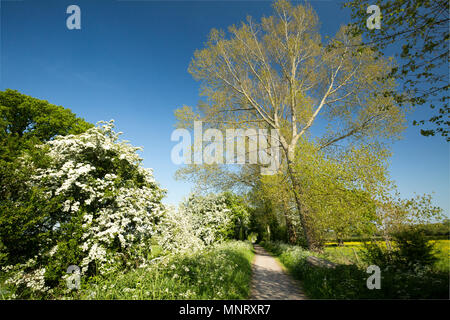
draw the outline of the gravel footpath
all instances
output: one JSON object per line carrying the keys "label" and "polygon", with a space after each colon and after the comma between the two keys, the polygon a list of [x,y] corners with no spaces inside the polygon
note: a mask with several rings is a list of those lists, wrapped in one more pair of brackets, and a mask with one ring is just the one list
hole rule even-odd
{"label": "gravel footpath", "polygon": [[258,245],[254,245],[255,251],[256,253],[254,258],[252,271],[253,273],[251,287],[251,299],[256,300],[302,300],[307,299],[301,288],[301,284],[289,275],[285,273],[279,264],[265,249]]}

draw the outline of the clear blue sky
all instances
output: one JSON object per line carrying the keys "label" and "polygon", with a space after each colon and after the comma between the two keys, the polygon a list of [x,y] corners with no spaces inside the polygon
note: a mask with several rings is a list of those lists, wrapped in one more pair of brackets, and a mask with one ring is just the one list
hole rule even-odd
{"label": "clear blue sky", "polygon": [[[166,202],[175,204],[190,192],[191,185],[173,179],[177,166],[171,163],[170,152],[175,143],[170,141],[174,123],[173,110],[184,105],[195,105],[198,100],[198,85],[186,70],[195,50],[202,47],[210,28],[226,28],[232,24],[238,24],[248,15],[258,18],[271,14],[271,1],[177,1],[109,0],[69,1],[1,0],[1,39],[0,90],[8,88],[69,108],[78,115],[93,123],[102,120],[116,119],[117,130],[125,132],[123,138],[138,146],[143,146],[144,166],[153,168],[156,178],[169,191]],[[449,214],[449,144],[439,137],[427,138],[420,135],[417,127],[409,127],[402,140],[394,144],[390,170],[392,178],[396,181],[403,197],[411,197],[415,193],[435,193],[435,204],[441,206]],[[341,9],[338,1],[309,1],[316,10],[322,23],[321,31],[323,35],[334,35],[340,25],[349,22],[349,13]],[[81,7],[81,30],[67,30],[66,25],[66,7],[75,3]],[[409,119],[427,117],[428,109],[410,114]]]}

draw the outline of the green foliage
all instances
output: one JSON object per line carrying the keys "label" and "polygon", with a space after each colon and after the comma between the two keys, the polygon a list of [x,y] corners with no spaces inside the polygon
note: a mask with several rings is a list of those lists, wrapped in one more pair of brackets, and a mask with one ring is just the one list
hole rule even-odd
{"label": "green foliage", "polygon": [[[427,105],[434,110],[431,118],[417,121],[413,120],[413,125],[428,125],[428,128],[421,129],[421,134],[425,136],[440,134],[449,142],[448,129],[450,122],[448,116],[450,109],[448,105],[448,91],[449,31],[448,27],[449,19],[449,11],[448,0],[379,0],[375,1],[363,0],[347,0],[344,6],[351,8],[353,21],[352,26],[355,34],[363,34],[367,39],[366,44],[382,52],[385,48],[397,49],[396,56],[400,58],[398,66],[394,68],[389,76],[403,80],[405,94],[390,93],[402,105]],[[366,21],[369,16],[366,11],[367,7],[375,4],[379,6],[382,16],[380,29],[369,30],[366,26]]]}
{"label": "green foliage", "polygon": [[224,192],[226,204],[231,211],[232,222],[234,231],[232,237],[233,239],[242,240],[246,240],[248,232],[250,223],[250,208],[247,206],[243,197],[237,195],[230,192]]}
{"label": "green foliage", "polygon": [[442,208],[433,205],[432,196],[428,194],[418,195],[410,199],[404,199],[400,198],[398,192],[393,195],[387,192],[384,192],[377,203],[378,228],[377,233],[382,235],[384,239],[388,240],[390,234],[394,234],[407,228],[411,228],[415,230],[417,225],[425,225],[434,220],[442,219]]}
{"label": "green foliage", "polygon": [[406,228],[398,231],[391,236],[394,242],[391,249],[376,242],[365,245],[365,249],[361,252],[363,259],[369,264],[373,264],[383,268],[392,267],[406,272],[416,270],[419,268],[431,268],[438,261],[433,243],[432,243],[427,239],[422,231],[412,228]]}
{"label": "green foliage", "polygon": [[261,198],[254,202],[257,204],[253,207],[251,211],[250,222],[250,230],[257,234],[257,241],[287,241],[287,233],[286,226],[282,219],[282,215],[277,211],[272,202],[267,199],[261,199]]}
{"label": "green foliage", "polygon": [[76,135],[58,136],[37,148],[43,150],[49,158],[48,162],[37,161],[28,153],[22,158],[25,168],[30,167],[33,174],[25,177],[24,182],[29,188],[31,197],[22,201],[11,201],[12,206],[11,210],[5,209],[1,216],[0,223],[2,234],[2,242],[9,261],[5,270],[8,274],[7,284],[15,288],[15,293],[18,298],[51,297],[57,291],[64,287],[67,267],[72,264],[80,267],[82,275],[87,278],[121,269],[125,269],[145,263],[149,243],[164,209],[161,200],[165,193],[154,179],[151,170],[141,168],[141,159],[136,152],[139,148],[134,147],[123,141],[118,140],[119,134],[113,131],[114,124],[110,122],[89,129],[84,133]]}
{"label": "green foliage", "polygon": [[384,267],[388,266],[392,264],[394,260],[393,252],[385,246],[378,242],[370,242],[368,243],[364,243],[364,249],[360,253],[362,260],[367,264],[372,264],[376,265],[380,267]]}
{"label": "green foliage", "polygon": [[412,229],[400,231],[393,235],[394,240],[397,248],[396,259],[401,262],[405,265],[418,265],[422,267],[433,266],[437,260],[435,255],[434,248],[433,244],[428,241],[423,232]]}
{"label": "green foliage", "polygon": [[257,241],[258,235],[257,233],[253,232],[252,232],[248,235],[248,239],[247,240],[252,243],[255,243]]}
{"label": "green foliage", "polygon": [[134,270],[127,273],[121,273],[99,278],[94,282],[83,287],[79,293],[74,293],[72,298],[89,299],[128,299],[132,300],[139,299],[151,300],[168,299],[248,299],[249,295],[251,276],[251,262],[253,257],[252,246],[247,242],[230,241],[212,246],[195,254],[187,253],[180,255],[173,255],[165,257],[152,263],[148,267]]}
{"label": "green foliage", "polygon": [[[285,0],[279,0],[273,3],[273,14],[257,21],[249,17],[238,26],[232,26],[226,31],[212,29],[203,48],[196,50],[188,70],[195,79],[200,81],[200,95],[204,98],[195,108],[184,106],[175,112],[178,128],[192,128],[194,121],[202,121],[204,127],[215,128],[223,132],[230,128],[255,128],[274,129],[278,132],[283,166],[277,181],[265,192],[274,207],[272,213],[278,214],[290,242],[304,241],[311,248],[319,246],[327,215],[333,216],[334,226],[340,225],[338,232],[343,234],[351,232],[348,221],[369,220],[375,210],[369,193],[360,186],[369,184],[371,175],[379,178],[378,171],[383,171],[383,165],[377,164],[377,160],[386,158],[386,146],[381,143],[399,138],[404,127],[405,115],[388,93],[397,89],[394,80],[385,78],[393,67],[392,61],[379,56],[377,52],[366,46],[360,48],[361,37],[352,35],[350,28],[342,27],[330,41],[321,41],[318,16],[310,5],[294,5]],[[201,187],[209,186],[221,190],[238,186],[255,189],[261,187],[259,171],[265,164],[260,163],[253,165],[244,165],[240,171],[233,166],[190,164],[178,171],[178,177],[191,180]],[[298,175],[296,155],[305,144],[314,147],[316,152],[303,148],[302,153],[306,150],[311,166],[320,150],[320,160],[330,157],[343,159],[349,167],[365,175],[352,186],[348,174],[341,181],[339,173],[348,173],[343,170],[331,170],[332,176],[315,180],[307,178],[320,174],[320,170],[313,170],[304,176]],[[320,183],[325,180],[333,188],[327,195],[328,201],[322,202]],[[319,116],[324,122],[326,130],[311,130]],[[259,235],[271,239],[271,231],[258,230]],[[367,152],[365,146],[380,146],[376,152]],[[368,224],[355,225],[355,229],[364,229]],[[268,223],[262,223],[263,229],[270,228]],[[310,216],[321,217],[310,222]],[[321,169],[327,168],[323,160]],[[343,208],[347,203],[351,209]],[[319,220],[324,224],[317,226]],[[311,200],[313,192],[316,198]]]}
{"label": "green foliage", "polygon": [[45,100],[41,100],[22,94],[15,90],[8,89],[4,91],[0,91],[0,141],[1,139],[0,159],[10,159],[17,156],[20,151],[31,147],[36,144],[48,141],[58,135],[79,134],[94,126],[77,117],[69,109],[51,104]]}
{"label": "green foliage", "polygon": [[428,238],[435,239],[441,238],[444,239],[448,239],[450,234],[450,219],[446,219],[441,222],[428,223],[416,224],[414,227],[415,229],[424,233]]}
{"label": "green foliage", "polygon": [[295,165],[296,176],[301,186],[301,191],[300,199],[309,213],[308,222],[319,247],[323,247],[327,234],[333,234],[336,239],[341,240],[352,235],[370,235],[375,231],[378,218],[376,214],[376,200],[381,191],[388,181],[386,163],[389,152],[382,145],[374,144],[356,145],[344,150],[337,150],[332,153],[326,153],[318,146],[305,140],[300,140]]}

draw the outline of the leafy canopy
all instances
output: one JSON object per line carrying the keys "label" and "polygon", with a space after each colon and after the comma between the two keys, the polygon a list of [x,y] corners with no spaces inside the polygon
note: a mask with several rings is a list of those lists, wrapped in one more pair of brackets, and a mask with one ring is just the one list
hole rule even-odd
{"label": "leafy canopy", "polygon": [[[448,68],[449,58],[449,5],[447,0],[379,0],[375,1],[361,0],[347,0],[344,6],[352,9],[353,24],[351,24],[354,34],[362,34],[367,39],[364,43],[383,53],[385,49],[399,48],[396,53],[398,59],[398,66],[393,69],[390,75],[403,81],[405,95],[392,92],[398,102],[404,105],[427,105],[433,110],[430,119],[413,120],[413,124],[426,126],[420,133],[425,136],[432,136],[439,134],[449,141],[448,130],[450,124],[448,100],[449,78]],[[366,10],[368,6],[374,4],[378,5],[382,14],[381,23],[381,29],[369,30],[366,26],[366,21],[368,17]]]}

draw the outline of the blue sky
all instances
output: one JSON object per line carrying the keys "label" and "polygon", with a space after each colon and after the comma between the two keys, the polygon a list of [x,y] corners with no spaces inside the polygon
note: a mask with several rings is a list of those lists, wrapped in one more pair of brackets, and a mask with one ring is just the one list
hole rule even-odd
{"label": "blue sky", "polygon": [[[143,146],[144,167],[153,168],[158,182],[169,191],[165,202],[176,204],[189,193],[191,187],[188,183],[176,181],[173,176],[177,166],[171,163],[170,152],[175,143],[169,140],[175,124],[173,110],[184,105],[194,106],[198,100],[198,85],[186,70],[195,50],[202,47],[211,28],[226,28],[243,20],[248,14],[258,19],[263,15],[271,15],[271,1],[137,1],[130,0],[112,1],[94,0],[84,1],[1,0],[1,32],[0,91],[9,88],[69,108],[79,116],[91,122],[115,119],[118,131],[124,131],[123,138],[138,146]],[[411,197],[415,193],[434,193],[435,203],[449,213],[449,144],[439,137],[429,138],[421,136],[417,127],[410,126],[404,134],[404,139],[394,143],[390,169],[392,177],[396,182],[403,197]],[[309,1],[316,10],[322,23],[321,34],[333,36],[341,24],[349,23],[349,12],[341,9],[338,0]],[[67,30],[66,25],[66,7],[76,3],[81,9],[81,30]],[[409,120],[427,118],[429,110],[422,109],[408,116]]]}

